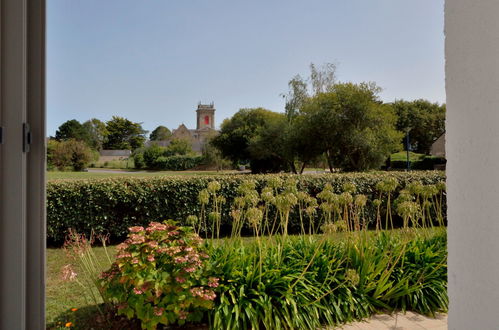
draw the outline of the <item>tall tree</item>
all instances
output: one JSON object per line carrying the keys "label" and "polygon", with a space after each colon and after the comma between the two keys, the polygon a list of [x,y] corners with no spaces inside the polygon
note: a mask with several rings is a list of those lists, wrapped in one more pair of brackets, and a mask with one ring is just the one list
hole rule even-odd
{"label": "tall tree", "polygon": [[150,140],[153,141],[164,141],[169,139],[172,135],[172,133],[167,127],[163,126],[160,125],[152,131],[149,137]]}
{"label": "tall tree", "polygon": [[308,125],[315,128],[316,136],[312,138],[317,142],[321,144],[322,148],[326,153],[330,168],[340,168],[347,171],[365,170],[379,168],[391,153],[401,149],[400,141],[402,134],[396,130],[395,126],[397,118],[392,108],[382,103],[378,96],[380,89],[373,83],[363,83],[359,84],[347,83],[340,83],[334,85],[330,92],[317,94],[303,107],[303,114],[309,122]]}
{"label": "tall tree", "polygon": [[56,140],[63,141],[72,139],[81,141],[85,140],[85,132],[83,127],[81,123],[76,119],[72,119],[67,121],[60,125],[55,135]]}
{"label": "tall tree", "polygon": [[285,114],[281,113],[274,113],[274,115],[268,117],[263,124],[256,129],[255,134],[251,139],[248,148],[253,163],[257,163],[264,167],[261,172],[275,172],[283,170],[290,170],[294,173],[298,173],[295,166],[295,155],[292,141],[289,140],[290,136],[290,124]]}
{"label": "tall tree", "polygon": [[123,117],[113,116],[112,119],[106,122],[106,126],[108,133],[108,138],[104,145],[105,149],[117,150],[126,149],[133,150],[137,148],[142,147],[146,139],[144,135],[148,132],[142,128],[141,123],[135,123]]}
{"label": "tall tree", "polygon": [[84,139],[88,146],[95,150],[101,150],[104,144],[107,140],[107,137],[109,133],[106,127],[106,124],[98,119],[93,118],[83,123],[82,127],[84,132]]}
{"label": "tall tree", "polygon": [[[413,151],[420,153],[429,154],[432,144],[445,130],[445,116],[446,108],[445,104],[432,103],[429,101],[420,99],[413,101],[396,100],[392,105],[398,117],[397,124],[397,129],[405,134],[409,131],[410,141]],[[406,147],[405,142],[403,147]]]}
{"label": "tall tree", "polygon": [[312,91],[313,95],[330,91],[332,90],[336,82],[336,72],[337,66],[333,63],[325,63],[320,66],[318,66],[311,62],[310,67],[310,80],[312,87]]}
{"label": "tall tree", "polygon": [[277,113],[261,108],[253,108],[249,109],[241,109],[229,119],[224,120],[221,126],[220,134],[212,140],[212,144],[221,151],[222,155],[235,163],[244,162],[242,163],[251,162],[252,171],[257,172],[261,172],[276,171],[282,167],[282,161],[270,156],[266,158],[264,157],[255,157],[255,153],[250,151],[250,145],[260,132],[260,128],[265,127],[270,120],[282,117],[282,114]]}

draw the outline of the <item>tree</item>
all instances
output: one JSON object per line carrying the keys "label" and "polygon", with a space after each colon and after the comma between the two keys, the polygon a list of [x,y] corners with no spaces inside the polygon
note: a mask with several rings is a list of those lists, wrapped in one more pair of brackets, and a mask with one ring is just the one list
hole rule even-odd
{"label": "tree", "polygon": [[181,155],[185,155],[193,153],[192,146],[190,142],[184,139],[173,139],[170,143],[166,148],[165,152],[165,156]]}
{"label": "tree", "polygon": [[49,167],[55,167],[60,170],[64,170],[70,167],[75,171],[81,171],[86,168],[92,157],[92,151],[84,142],[75,140],[68,140],[64,141],[49,141],[49,145],[47,158]]}
{"label": "tree", "polygon": [[106,124],[95,118],[93,118],[85,122],[84,122],[82,126],[84,134],[83,137],[88,146],[97,151],[101,150],[103,146],[107,139],[109,133],[106,127]]}
{"label": "tree", "polygon": [[382,103],[378,97],[380,90],[374,83],[363,83],[359,84],[347,83],[334,84],[330,92],[318,94],[310,99],[302,111],[309,129],[313,127],[316,133],[308,138],[321,145],[321,149],[326,153],[330,169],[334,167],[349,171],[358,171],[379,168],[391,153],[401,149],[400,141],[402,134],[396,130],[395,126],[397,118],[392,108]]}
{"label": "tree", "polygon": [[65,122],[60,126],[56,132],[55,139],[58,141],[63,141],[73,139],[81,141],[85,140],[85,132],[83,127],[81,123],[75,119],[73,119]]}
{"label": "tree", "polygon": [[[286,102],[285,107],[285,112],[290,120],[296,116],[306,101],[312,96],[326,92],[331,91],[336,81],[336,64],[332,63],[325,63],[319,67],[313,63],[310,64],[310,73],[309,78],[305,79],[299,75],[297,75],[288,82],[288,93],[282,96],[284,97]],[[309,82],[312,88],[309,91]]]}
{"label": "tree", "polygon": [[325,63],[318,68],[314,63],[310,63],[310,80],[312,87],[312,91],[313,95],[317,95],[317,94],[331,91],[333,89],[336,82],[336,64],[332,63]]}
{"label": "tree", "polygon": [[163,126],[158,126],[157,128],[153,130],[149,137],[150,140],[153,141],[164,141],[169,139],[172,135],[172,133],[167,127]]}
{"label": "tree", "polygon": [[[409,129],[410,141],[413,151],[424,154],[428,154],[434,141],[444,133],[445,129],[445,116],[446,108],[445,104],[432,103],[429,101],[421,99],[413,101],[396,100],[392,105],[398,117],[396,128],[405,135]],[[405,142],[404,147],[406,146]]]}
{"label": "tree", "polygon": [[264,127],[270,120],[275,119],[282,118],[282,114],[261,108],[252,108],[248,109],[241,109],[229,119],[225,119],[221,126],[220,134],[212,140],[212,144],[221,152],[223,157],[230,159],[234,164],[241,163],[251,162],[252,172],[275,171],[276,166],[273,164],[276,159],[264,158],[255,158],[255,151],[250,151],[250,145],[260,131],[259,128]]}
{"label": "tree", "polygon": [[295,117],[298,113],[300,109],[309,97],[307,83],[300,75],[295,75],[288,83],[289,90],[287,94],[283,96],[286,102],[285,105],[285,112],[289,120]]}
{"label": "tree", "polygon": [[142,128],[141,123],[135,123],[123,117],[114,116],[110,121],[106,122],[106,126],[108,133],[107,140],[104,144],[104,149],[119,150],[126,149],[133,150],[142,146],[146,140],[145,135],[147,132]]}
{"label": "tree", "polygon": [[217,136],[212,133],[207,138],[206,142],[203,146],[202,152],[203,158],[203,163],[208,166],[213,167],[218,171],[225,169],[231,169],[231,161],[223,157],[222,153],[212,144],[212,140]]}
{"label": "tree", "polygon": [[250,152],[252,164],[252,170],[256,164],[255,172],[275,172],[291,170],[293,173],[297,173],[295,166],[295,156],[293,146],[289,141],[290,127],[289,122],[285,114],[281,113],[274,113],[274,115],[268,117],[266,121],[256,130],[255,134],[250,141],[248,148]]}

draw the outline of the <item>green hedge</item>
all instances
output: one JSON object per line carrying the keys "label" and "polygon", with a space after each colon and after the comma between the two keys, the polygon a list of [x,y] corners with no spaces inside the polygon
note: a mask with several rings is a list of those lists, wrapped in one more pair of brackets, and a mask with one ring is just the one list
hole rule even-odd
{"label": "green hedge", "polygon": [[178,155],[172,156],[167,157],[161,156],[154,160],[153,164],[153,168],[160,170],[175,170],[173,171],[186,170],[191,169],[201,164],[203,160],[203,156],[189,156]]}
{"label": "green hedge", "polygon": [[[426,156],[418,160],[410,161],[410,169],[417,170],[433,170],[435,165],[441,165],[446,163],[445,158],[429,156]],[[390,168],[395,169],[407,169],[407,161],[395,160],[390,162]]]}
{"label": "green hedge", "polygon": [[[222,187],[219,193],[227,199],[221,219],[226,229],[230,222],[229,207],[237,193],[236,188],[242,181],[250,178],[256,180],[261,188],[272,175],[225,175],[221,176],[186,177],[118,178],[83,180],[50,180],[47,185],[47,235],[50,244],[60,244],[64,239],[68,228],[74,228],[79,232],[88,234],[92,230],[97,233],[109,233],[112,239],[122,239],[126,236],[128,227],[135,225],[145,225],[151,221],[174,219],[182,222],[191,214],[198,215],[200,210],[198,199],[199,191],[205,188],[210,181],[217,180]],[[366,194],[370,200],[377,197],[376,183],[389,176],[398,178],[400,190],[408,182],[418,180],[425,184],[430,184],[445,180],[445,174],[440,171],[420,171],[416,172],[384,172],[311,175],[294,176],[298,181],[299,188],[314,196],[329,182],[337,192],[341,192],[343,183],[350,182],[355,184],[359,193]],[[366,216],[373,222],[375,216],[375,209],[369,202],[366,209]],[[291,225],[291,233],[298,223],[298,214],[292,214]],[[278,175],[284,177],[290,175]]]}

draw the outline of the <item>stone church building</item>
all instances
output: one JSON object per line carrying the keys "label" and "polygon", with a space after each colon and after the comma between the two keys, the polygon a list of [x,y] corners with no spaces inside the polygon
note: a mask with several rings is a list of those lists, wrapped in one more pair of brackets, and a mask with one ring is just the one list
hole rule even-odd
{"label": "stone church building", "polygon": [[[191,142],[193,151],[198,152],[202,152],[203,147],[207,140],[218,132],[215,128],[215,111],[214,104],[213,102],[209,104],[203,104],[199,103],[197,107],[196,114],[197,118],[196,123],[196,129],[189,129],[183,123],[176,129],[172,130],[172,136],[170,140],[164,141],[156,141],[154,142],[161,146],[169,146],[171,139],[183,139]],[[150,140],[148,144],[151,144]]]}

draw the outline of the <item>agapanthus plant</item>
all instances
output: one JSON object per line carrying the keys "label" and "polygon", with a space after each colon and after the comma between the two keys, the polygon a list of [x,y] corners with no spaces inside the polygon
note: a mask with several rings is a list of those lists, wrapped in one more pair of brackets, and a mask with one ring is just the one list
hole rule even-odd
{"label": "agapanthus plant", "polygon": [[206,262],[208,258],[202,243],[202,239],[188,227],[177,226],[172,220],[163,223],[153,222],[146,228],[139,226],[129,228],[130,233],[124,243],[118,245],[117,257],[111,268],[102,274],[101,278],[106,295],[112,299],[116,305],[119,313],[125,315],[129,318],[135,317],[141,320],[142,327],[146,329],[155,329],[158,324],[168,325],[177,323],[181,325],[188,321],[197,322],[202,319],[204,311],[213,307],[213,301],[216,297],[215,289],[218,285],[218,279],[207,275],[208,269]]}

